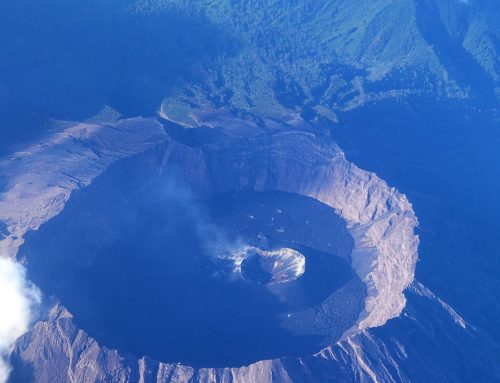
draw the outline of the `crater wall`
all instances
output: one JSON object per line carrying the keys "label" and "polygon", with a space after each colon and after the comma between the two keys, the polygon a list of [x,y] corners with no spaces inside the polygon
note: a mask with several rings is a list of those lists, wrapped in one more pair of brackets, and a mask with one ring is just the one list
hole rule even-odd
{"label": "crater wall", "polygon": [[[282,191],[311,197],[333,208],[345,221],[355,243],[351,258],[352,267],[366,286],[368,294],[364,309],[355,325],[343,335],[349,337],[368,328],[382,325],[389,319],[399,315],[405,304],[403,291],[413,279],[417,257],[418,237],[413,233],[418,221],[407,198],[373,174],[360,169],[348,161],[334,142],[305,131],[269,132],[252,137],[226,138],[215,142],[196,146],[180,144],[168,136],[158,122],[148,119],[132,119],[109,125],[77,124],[69,127],[39,143],[0,161],[0,171],[3,187],[0,197],[0,218],[5,228],[0,244],[1,252],[14,258],[27,230],[34,230],[61,211],[73,190],[87,186],[113,162],[132,156],[138,165],[160,175],[175,172],[197,193],[207,196],[233,190]],[[109,373],[112,368],[125,374],[116,381],[128,381],[125,376],[133,371],[144,377],[151,365],[147,359],[140,360],[137,367],[114,352],[98,346],[96,342],[71,325],[71,315],[62,308],[54,308],[48,321],[37,324],[34,330],[20,339],[16,349],[17,359],[30,363],[37,369],[49,370],[47,363],[57,363],[61,366],[67,362],[57,359],[40,360],[40,348],[53,357],[62,344],[69,343],[60,352],[68,356],[79,350],[74,358],[84,364],[83,354],[88,353],[98,371]],[[236,380],[249,374],[275,374],[275,367],[288,361],[259,362],[243,369],[194,369],[177,365],[155,364],[157,377],[178,374],[201,381]],[[96,376],[82,377],[81,381],[96,381]],[[286,374],[286,369],[279,369],[279,374]],[[352,340],[347,339],[346,347],[350,347]]]}

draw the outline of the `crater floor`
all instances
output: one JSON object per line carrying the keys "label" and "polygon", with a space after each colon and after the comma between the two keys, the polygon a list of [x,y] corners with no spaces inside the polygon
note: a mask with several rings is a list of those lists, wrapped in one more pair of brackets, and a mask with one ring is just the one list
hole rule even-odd
{"label": "crater floor", "polygon": [[[170,180],[130,180],[125,163],[111,168],[87,188],[74,193],[61,214],[42,226],[40,230],[28,233],[21,253],[27,256],[29,277],[49,296],[54,296],[73,313],[77,326],[85,330],[102,344],[136,356],[146,355],[162,361],[179,362],[196,367],[242,366],[259,360],[288,356],[301,356],[313,353],[335,340],[356,321],[363,307],[365,287],[349,266],[352,240],[339,217],[327,206],[307,197],[278,192],[238,192],[218,194],[206,200],[192,199],[187,191],[177,186],[163,186]],[[285,283],[257,283],[234,272],[234,262],[227,256],[242,246],[253,246],[262,253],[273,254],[280,249],[289,249],[305,258],[305,272]],[[328,309],[316,310],[326,304]]]}

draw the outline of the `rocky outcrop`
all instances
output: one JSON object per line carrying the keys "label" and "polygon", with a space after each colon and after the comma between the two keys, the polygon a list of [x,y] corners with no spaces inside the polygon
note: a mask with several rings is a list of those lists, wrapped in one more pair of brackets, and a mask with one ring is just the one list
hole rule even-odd
{"label": "rocky outcrop", "polygon": [[[61,306],[57,305],[50,310],[48,321],[37,323],[31,331],[20,338],[17,343],[12,358],[14,373],[11,378],[12,383],[29,381],[33,380],[40,383],[59,382],[84,383],[107,382],[119,383],[132,382],[144,383],[191,382],[238,382],[242,383],[249,382],[334,381],[338,382],[351,381],[355,375],[362,381],[369,381],[373,373],[368,365],[360,363],[363,357],[359,340],[356,338],[327,349],[316,355],[305,358],[266,360],[238,368],[202,368],[198,369],[173,363],[161,363],[146,357],[137,360],[129,357],[124,357],[115,351],[99,346],[97,342],[75,326],[70,313]],[[323,365],[328,361],[328,369],[314,369],[313,366]]]}
{"label": "rocky outcrop", "polygon": [[[488,335],[474,330],[466,330],[435,300],[417,295],[409,294],[409,303],[403,316],[380,328],[366,331],[335,344],[314,355],[301,358],[286,358],[262,361],[239,368],[197,369],[173,363],[162,363],[147,357],[138,359],[124,356],[103,347],[76,327],[70,314],[62,306],[55,306],[50,312],[46,321],[37,323],[31,331],[19,338],[11,358],[14,368],[11,383],[35,381],[41,383],[64,382],[86,383],[109,382],[159,383],[176,382],[337,382],[391,382],[472,381],[478,369],[487,371],[484,381],[498,381],[500,372],[494,356],[499,354],[500,347]],[[474,368],[466,371],[459,370],[465,359]],[[436,319],[435,324],[426,323],[425,319],[430,315]],[[443,342],[436,342],[437,333],[441,338]],[[430,352],[422,354],[422,347]],[[463,342],[457,345],[456,338]]]}
{"label": "rocky outcrop", "polygon": [[50,310],[48,321],[35,324],[33,330],[19,339],[16,348],[16,352],[20,352],[19,357],[25,363],[30,363],[29,368],[16,369],[11,379],[15,381],[28,381],[32,379],[41,382],[91,382],[102,381],[123,382],[128,381],[133,377],[131,368],[127,366],[126,360],[113,351],[100,347],[94,339],[88,337],[86,333],[76,328],[72,321],[72,316],[65,308],[57,305]]}

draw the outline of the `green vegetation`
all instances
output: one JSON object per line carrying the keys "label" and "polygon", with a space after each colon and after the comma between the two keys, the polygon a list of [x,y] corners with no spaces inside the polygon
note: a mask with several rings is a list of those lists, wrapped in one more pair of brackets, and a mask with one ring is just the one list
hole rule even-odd
{"label": "green vegetation", "polygon": [[[202,68],[206,75],[201,83],[186,82],[171,98],[188,100],[200,106],[224,106],[257,112],[262,115],[277,114],[284,108],[322,107],[333,110],[348,110],[369,102],[390,98],[398,98],[413,94],[429,93],[440,97],[469,98],[478,76],[487,76],[498,85],[498,48],[499,22],[488,17],[487,6],[473,6],[457,1],[407,0],[342,1],[288,0],[237,1],[231,0],[201,0],[194,2],[183,0],[139,0],[134,7],[135,12],[160,14],[177,8],[190,14],[201,15],[215,25],[219,26],[235,39],[235,50],[230,54],[220,55]],[[459,61],[469,53],[473,58],[469,67],[456,69],[447,55]],[[471,71],[471,65],[477,65],[481,73],[470,76],[460,70]]]}

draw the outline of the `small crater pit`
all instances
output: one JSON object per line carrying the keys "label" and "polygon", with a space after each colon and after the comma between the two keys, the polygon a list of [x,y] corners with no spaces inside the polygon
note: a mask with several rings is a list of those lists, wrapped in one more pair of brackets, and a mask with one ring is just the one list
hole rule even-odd
{"label": "small crater pit", "polygon": [[239,268],[244,279],[260,284],[270,284],[285,283],[293,281],[301,277],[305,273],[306,258],[299,251],[289,248],[282,248],[274,250],[264,250],[253,247],[246,247],[237,254],[238,259],[242,259]]}

